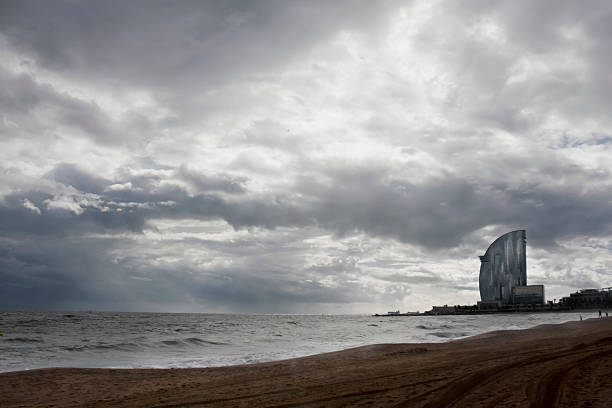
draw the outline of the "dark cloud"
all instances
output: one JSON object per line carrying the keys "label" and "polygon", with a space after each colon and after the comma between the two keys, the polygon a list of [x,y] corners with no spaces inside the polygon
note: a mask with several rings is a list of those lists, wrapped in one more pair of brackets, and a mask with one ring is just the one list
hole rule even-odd
{"label": "dark cloud", "polygon": [[[0,85],[5,91],[0,97],[0,105],[10,121],[17,125],[19,129],[6,128],[6,122],[0,124],[0,128],[4,125],[5,132],[13,132],[18,131],[21,137],[45,139],[52,139],[60,134],[74,132],[103,145],[116,144],[132,144],[139,143],[149,137],[152,131],[149,119],[135,112],[127,112],[118,119],[113,119],[99,106],[93,101],[73,96],[68,93],[59,91],[47,83],[40,83],[30,75],[24,74],[15,75],[7,72],[0,67]],[[138,135],[128,140],[123,137],[126,132]]]}
{"label": "dark cloud", "polygon": [[465,234],[486,224],[487,220],[481,219],[485,204],[480,198],[472,185],[463,180],[453,178],[445,179],[436,179],[418,184],[409,183],[396,180],[386,181],[378,174],[370,174],[364,168],[353,173],[340,175],[330,186],[309,182],[305,189],[312,195],[311,199],[319,201],[313,211],[320,225],[334,230],[341,234],[351,233],[360,230],[375,235],[393,237],[403,241],[431,247],[446,247],[457,244]]}
{"label": "dark cloud", "polygon": [[252,75],[283,63],[299,52],[327,38],[339,29],[372,25],[377,23],[385,7],[365,1],[349,2],[271,2],[245,3],[240,1],[214,2],[187,1],[177,5],[161,1],[128,3],[117,1],[98,3],[62,1],[51,4],[35,2],[3,2],[0,23],[3,33],[14,47],[35,56],[36,61],[45,68],[78,76],[82,79],[105,81],[111,88],[126,82],[148,87],[153,86],[176,89],[186,92],[196,84],[210,86],[237,76]]}
{"label": "dark cloud", "polygon": [[228,175],[211,175],[201,174],[195,171],[191,170],[186,166],[182,165],[177,172],[178,177],[184,180],[194,187],[199,191],[220,191],[235,194],[241,194],[246,192],[245,184],[248,180],[244,177],[232,177]]}
{"label": "dark cloud", "polygon": [[105,126],[106,119],[100,109],[93,103],[84,102],[65,94],[60,94],[50,85],[37,83],[34,78],[26,74],[12,75],[0,70],[0,80],[5,90],[1,100],[2,106],[10,112],[31,117],[36,115],[36,110],[51,109],[52,113],[57,121],[68,126],[74,126],[83,130],[92,135],[103,135],[109,133]]}
{"label": "dark cloud", "polygon": [[[1,240],[0,263],[0,277],[4,283],[0,291],[0,308],[22,308],[81,309],[93,305],[108,310],[116,310],[117,306],[137,311],[140,304],[161,311],[167,304],[175,308],[181,304],[188,308],[209,311],[262,312],[299,312],[299,305],[353,302],[356,295],[365,300],[368,296],[363,288],[356,287],[349,290],[350,284],[334,288],[325,287],[318,283],[294,279],[289,270],[279,272],[278,276],[270,276],[275,264],[261,257],[248,258],[246,263],[233,267],[198,268],[187,259],[180,260],[180,266],[159,266],[143,263],[139,256],[132,254],[129,241],[113,238],[59,236],[49,239],[33,234],[26,236],[18,236],[16,241]],[[221,249],[228,249],[226,244]],[[158,251],[163,254],[161,246]]]}
{"label": "dark cloud", "polygon": [[80,169],[76,165],[67,163],[58,164],[47,176],[58,182],[68,186],[71,186],[80,191],[99,194],[103,193],[105,187],[109,185],[109,181],[86,172]]}

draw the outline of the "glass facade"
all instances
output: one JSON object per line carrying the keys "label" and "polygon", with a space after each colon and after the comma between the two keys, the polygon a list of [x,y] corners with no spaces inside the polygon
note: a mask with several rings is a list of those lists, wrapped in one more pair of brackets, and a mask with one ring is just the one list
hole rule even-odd
{"label": "glass facade", "polygon": [[527,285],[526,273],[526,230],[517,230],[505,234],[495,240],[489,247],[483,256],[480,256],[481,264],[479,279],[479,285],[482,302],[494,302],[511,303],[512,297],[512,288],[516,286],[523,286]]}

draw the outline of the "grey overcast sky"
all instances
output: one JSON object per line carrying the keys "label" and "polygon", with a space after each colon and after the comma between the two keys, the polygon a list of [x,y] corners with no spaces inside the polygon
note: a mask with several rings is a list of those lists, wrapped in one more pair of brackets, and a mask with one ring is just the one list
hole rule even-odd
{"label": "grey overcast sky", "polygon": [[0,309],[31,309],[293,313],[361,313],[428,309],[433,304],[466,304],[478,301],[479,257],[497,236],[515,229],[527,229],[528,284],[545,284],[548,300],[581,288],[612,286],[612,74],[612,1],[513,1],[49,1],[0,1]]}

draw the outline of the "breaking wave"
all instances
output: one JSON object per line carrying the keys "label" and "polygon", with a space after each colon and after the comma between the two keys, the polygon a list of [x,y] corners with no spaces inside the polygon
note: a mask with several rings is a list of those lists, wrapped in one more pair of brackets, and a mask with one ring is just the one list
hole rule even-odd
{"label": "breaking wave", "polygon": [[428,334],[431,336],[448,339],[463,337],[465,337],[469,335],[468,333],[454,332],[435,332]]}
{"label": "breaking wave", "polygon": [[416,328],[426,330],[433,330],[448,329],[452,329],[452,326],[446,325],[447,324],[435,325],[430,324],[428,325],[419,325],[415,326]]}

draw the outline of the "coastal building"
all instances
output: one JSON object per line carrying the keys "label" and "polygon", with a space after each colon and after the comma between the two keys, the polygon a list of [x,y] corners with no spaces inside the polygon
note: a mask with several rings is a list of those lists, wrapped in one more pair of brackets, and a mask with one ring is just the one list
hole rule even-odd
{"label": "coastal building", "polygon": [[494,303],[505,304],[512,303],[513,288],[527,285],[526,268],[526,230],[517,230],[505,234],[496,239],[488,248],[483,256],[479,256],[481,263],[479,281],[479,286],[482,303],[489,304]]}
{"label": "coastal building", "polygon": [[483,256],[479,256],[481,263],[479,281],[479,288],[482,300],[478,303],[479,309],[484,310],[498,309],[506,305],[536,305],[545,303],[544,285],[527,285],[526,260],[526,230],[516,230],[505,234],[496,239],[488,248]]}
{"label": "coastal building", "polygon": [[436,315],[441,314],[454,314],[456,310],[456,306],[451,306],[446,305],[442,306],[433,306],[432,309],[431,313]]}
{"label": "coastal building", "polygon": [[512,304],[539,304],[544,303],[544,285],[527,285],[525,286],[516,286],[512,288],[512,292],[511,301]]}
{"label": "coastal building", "polygon": [[608,288],[596,289],[585,289],[572,293],[567,297],[562,298],[560,302],[571,309],[584,309],[597,308],[612,307],[612,287],[606,287]]}

